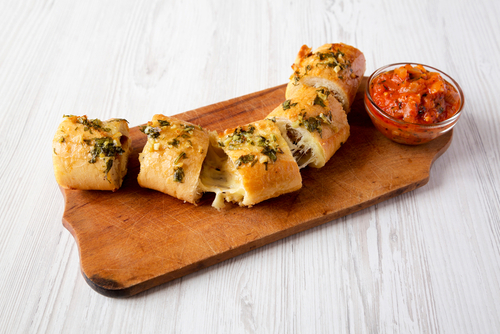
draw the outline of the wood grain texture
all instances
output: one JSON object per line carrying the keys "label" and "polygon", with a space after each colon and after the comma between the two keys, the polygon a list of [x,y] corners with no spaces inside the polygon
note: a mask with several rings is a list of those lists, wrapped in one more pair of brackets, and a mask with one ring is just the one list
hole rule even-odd
{"label": "wood grain texture", "polygon": [[[314,0],[198,1],[142,1],[120,0],[100,1],[0,0],[0,239],[0,333],[457,333],[500,333],[500,133],[499,92],[500,2],[491,0],[465,1]],[[84,114],[101,119],[124,117],[133,125],[144,123],[157,113],[172,115],[286,83],[296,54],[302,43],[315,47],[330,42],[344,42],[363,50],[367,60],[367,74],[386,64],[402,61],[414,61],[429,64],[450,74],[464,89],[466,104],[449,148],[433,165],[426,186],[249,252],[126,299],[106,298],[90,288],[81,275],[77,243],[61,223],[64,199],[54,179],[50,154],[50,143],[62,114]]]}
{"label": "wood grain texture", "polygon": [[[64,225],[73,235],[78,244],[83,275],[90,286],[103,295],[117,297],[129,296],[220,262],[286,237],[355,212],[385,200],[420,187],[428,182],[431,165],[451,144],[452,132],[428,144],[414,147],[396,144],[386,138],[374,128],[364,108],[363,98],[366,82],[366,77],[348,116],[352,135],[326,166],[320,169],[307,168],[303,172],[303,188],[296,192],[266,201],[251,208],[230,205],[219,211],[210,206],[214,196],[206,195],[196,207],[159,192],[141,188],[136,181],[140,169],[138,157],[147,139],[137,126],[131,129],[132,148],[127,175],[121,188],[115,192],[67,190],[62,188],[65,199]],[[283,85],[187,112],[176,117],[207,128],[221,131],[265,118],[285,97]]]}

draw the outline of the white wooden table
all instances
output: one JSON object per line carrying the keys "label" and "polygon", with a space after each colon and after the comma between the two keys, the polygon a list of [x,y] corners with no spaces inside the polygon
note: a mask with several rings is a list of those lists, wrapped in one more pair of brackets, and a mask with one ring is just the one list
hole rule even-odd
{"label": "white wooden table", "polygon": [[[464,1],[180,1],[105,1],[1,0],[0,13],[0,332],[5,333],[440,333],[500,333],[500,72],[500,2],[492,0]],[[156,113],[175,114],[288,82],[295,54],[303,43],[315,47],[330,42],[346,42],[365,52],[368,75],[382,65],[403,61],[414,61],[434,66],[447,72],[461,84],[466,97],[466,109],[455,130],[452,145],[434,164],[428,185],[369,208],[280,241],[126,299],[105,298],[90,288],[80,273],[78,249],[72,236],[62,225],[63,198],[54,178],[51,159],[51,141],[62,114],[86,114],[93,118],[125,117],[133,127],[146,122]]]}

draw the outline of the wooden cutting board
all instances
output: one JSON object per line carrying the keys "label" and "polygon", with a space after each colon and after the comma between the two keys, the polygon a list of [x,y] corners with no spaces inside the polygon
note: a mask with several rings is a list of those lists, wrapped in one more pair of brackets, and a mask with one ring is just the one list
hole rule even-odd
{"label": "wooden cutting board", "polygon": [[[115,192],[62,190],[65,200],[63,224],[73,234],[79,249],[82,273],[90,286],[103,295],[115,297],[130,296],[171,280],[178,278],[283,238],[344,216],[427,184],[432,163],[449,147],[452,139],[452,131],[422,146],[408,146],[397,144],[387,139],[375,129],[365,111],[361,93],[366,83],[366,77],[348,117],[352,134],[346,143],[322,169],[307,168],[302,170],[303,188],[296,192],[263,202],[251,208],[244,208],[229,204],[220,212],[210,206],[214,195],[206,194],[197,207],[159,192],[140,188],[136,180],[139,170],[138,155],[147,140],[137,126],[131,129],[133,149],[123,187]],[[182,119],[218,131],[264,118],[280,103],[285,100],[285,85],[283,85],[176,115]]]}

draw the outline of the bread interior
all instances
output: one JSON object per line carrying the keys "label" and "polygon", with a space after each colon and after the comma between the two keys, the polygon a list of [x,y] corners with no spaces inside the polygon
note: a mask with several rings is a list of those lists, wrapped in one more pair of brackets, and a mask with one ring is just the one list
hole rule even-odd
{"label": "bread interior", "polygon": [[314,148],[314,140],[308,131],[303,128],[294,128],[291,121],[285,118],[276,118],[276,123],[278,126],[283,137],[287,143],[293,156],[299,167],[301,169],[311,164],[315,165],[318,158]]}
{"label": "bread interior", "polygon": [[222,149],[218,147],[215,137],[211,136],[209,148],[201,170],[199,187],[202,192],[215,192],[215,198],[211,206],[220,209],[225,206],[225,201],[232,202],[241,203],[246,194],[240,177],[236,170],[236,168],[231,160]]}

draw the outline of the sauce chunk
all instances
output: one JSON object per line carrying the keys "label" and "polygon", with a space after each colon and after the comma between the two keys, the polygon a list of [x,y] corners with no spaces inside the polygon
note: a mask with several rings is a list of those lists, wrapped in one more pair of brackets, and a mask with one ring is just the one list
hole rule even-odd
{"label": "sauce chunk", "polygon": [[403,120],[410,123],[421,124],[431,124],[441,122],[453,116],[458,110],[460,106],[460,96],[454,87],[441,77],[440,73],[427,71],[422,65],[413,66],[409,64],[406,65],[381,74],[372,81],[370,87],[370,93],[376,105],[389,115],[395,118]]}

